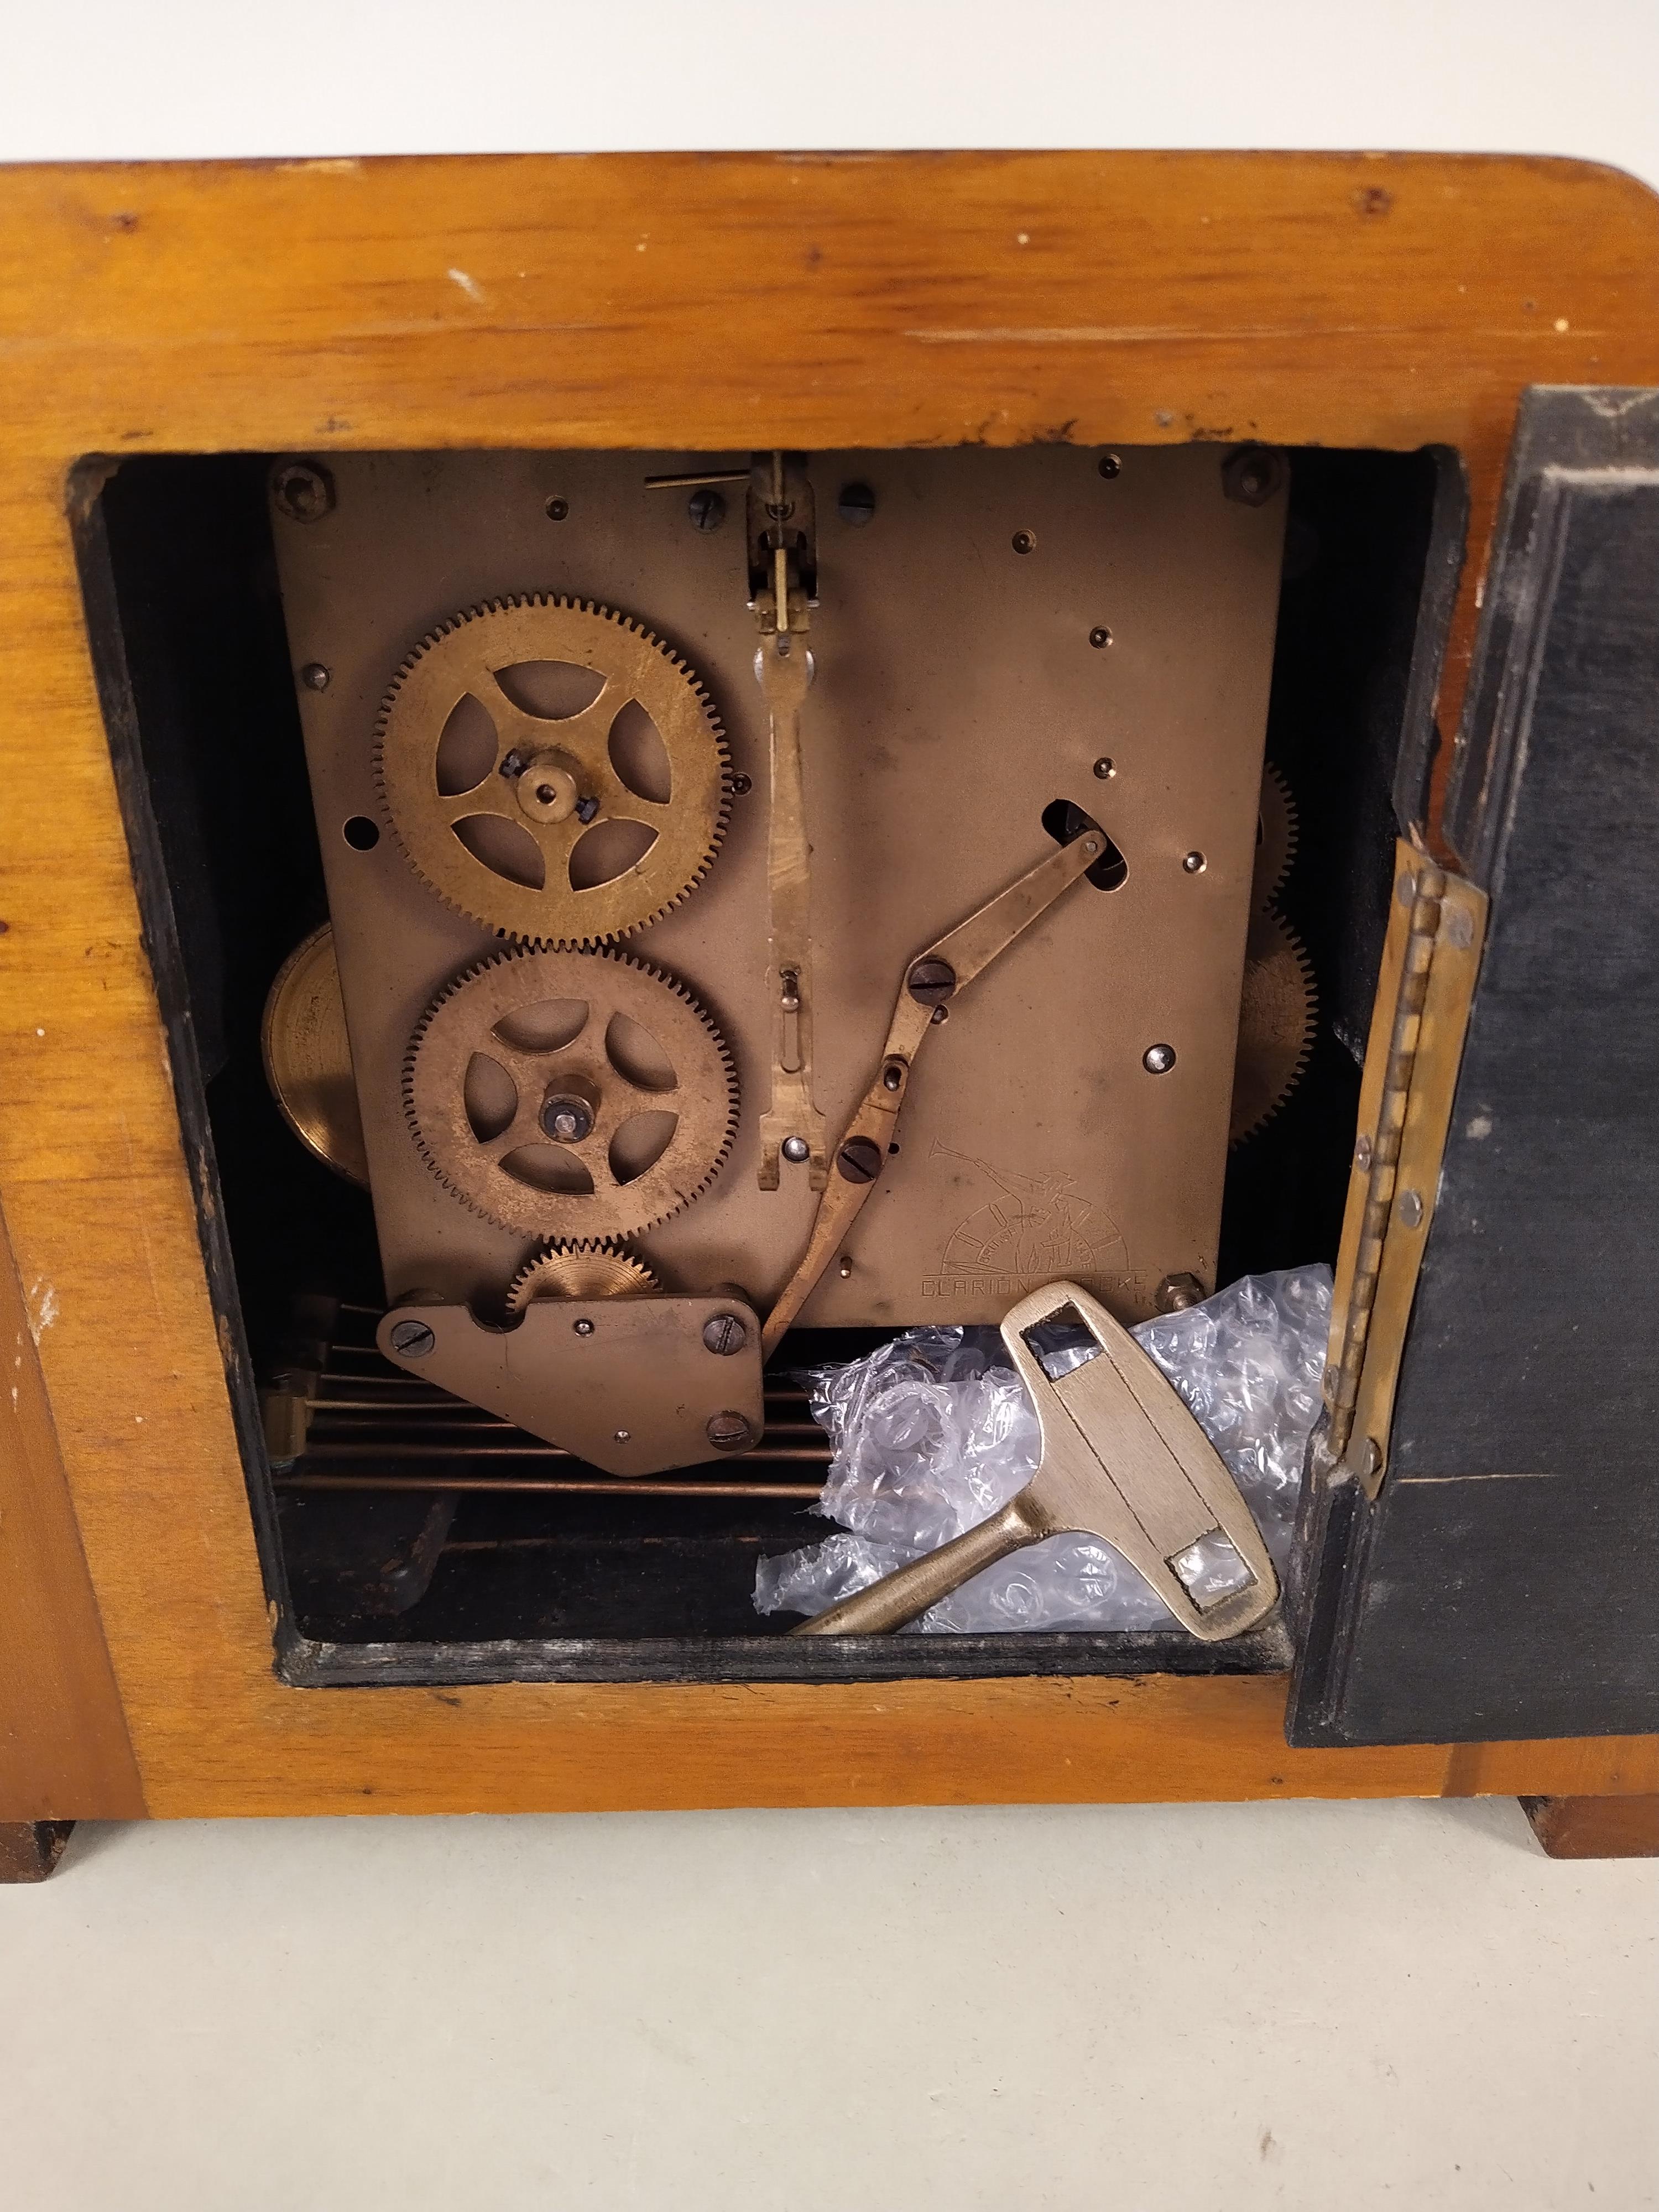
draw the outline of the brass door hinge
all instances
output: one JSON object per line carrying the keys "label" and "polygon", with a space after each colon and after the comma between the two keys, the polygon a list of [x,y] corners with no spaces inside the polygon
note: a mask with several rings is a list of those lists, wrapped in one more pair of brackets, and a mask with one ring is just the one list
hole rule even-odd
{"label": "brass door hinge", "polygon": [[1408,1322],[1433,1212],[1487,918],[1486,895],[1402,841],[1396,847],[1395,881],[1361,1090],[1357,1136],[1337,1273],[1324,1395],[1329,1419],[1321,1451],[1328,1474],[1342,1468],[1374,1498],[1387,1468],[1393,1407]]}

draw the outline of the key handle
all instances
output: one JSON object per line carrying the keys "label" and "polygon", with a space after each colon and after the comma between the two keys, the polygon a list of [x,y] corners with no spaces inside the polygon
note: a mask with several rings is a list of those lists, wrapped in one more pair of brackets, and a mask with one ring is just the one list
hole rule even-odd
{"label": "key handle", "polygon": [[[1033,1401],[1042,1437],[1042,1459],[1028,1487],[1032,1514],[1051,1532],[1076,1529],[1109,1540],[1142,1575],[1184,1627],[1203,1642],[1222,1641],[1255,1625],[1270,1612],[1279,1595],[1278,1577],[1246,1502],[1212,1442],[1162,1370],[1127,1329],[1082,1287],[1062,1281],[1032,1294],[1014,1307],[1000,1324],[1004,1343]],[[1225,1563],[1228,1546],[1238,1563],[1237,1584],[1204,1602],[1178,1565],[1207,1540],[1207,1555]],[[1030,1340],[1062,1330],[1076,1341],[1047,1356]]]}
{"label": "key handle", "polygon": [[[1112,1544],[1146,1578],[1183,1627],[1201,1641],[1216,1642],[1238,1634],[1261,1621],[1278,1599],[1278,1577],[1245,1501],[1210,1440],[1163,1372],[1130,1334],[1080,1286],[1062,1281],[1030,1294],[1001,1323],[1003,1340],[1036,1407],[1042,1439],[1042,1462],[1026,1487],[986,1521],[789,1632],[796,1636],[884,1633],[897,1629],[997,1560],[1048,1535],[1070,1531],[1093,1534]],[[1237,1578],[1212,1595],[1202,1589],[1206,1561],[1237,1570]]]}

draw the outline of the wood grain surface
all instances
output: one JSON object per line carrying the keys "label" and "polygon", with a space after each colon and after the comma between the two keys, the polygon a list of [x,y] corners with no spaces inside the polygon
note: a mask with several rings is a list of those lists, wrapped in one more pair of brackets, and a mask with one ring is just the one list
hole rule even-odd
{"label": "wood grain surface", "polygon": [[1551,1857],[1570,1859],[1659,1856],[1659,1796],[1618,1796],[1604,1797],[1523,1797],[1522,1806],[1541,1848]]}
{"label": "wood grain surface", "polygon": [[[27,1297],[13,1266],[0,1222],[0,1341],[8,1386],[0,1396],[0,1828],[11,1824],[23,1864],[29,1859],[23,1840],[37,1826],[92,1804],[131,1818],[143,1814],[143,1795],[81,1546],[32,1332],[52,1325],[52,1308],[42,1288]],[[0,1848],[0,1880],[29,1878],[6,1873]]]}
{"label": "wood grain surface", "polygon": [[[1279,1739],[1285,1686],[1278,1678],[708,1687],[508,1686],[460,1691],[302,1692],[279,1686],[160,1020],[86,642],[65,502],[71,465],[88,453],[455,447],[787,447],[1243,439],[1461,450],[1470,471],[1474,538],[1443,690],[1442,726],[1453,718],[1511,419],[1529,382],[1659,383],[1659,202],[1613,172],[1531,160],[1066,154],[1038,155],[559,157],[15,169],[0,173],[0,1193],[21,1280],[40,1297],[39,1355],[79,1532],[149,1810],[160,1814],[1510,1791],[1577,1796],[1659,1787],[1654,1741],[1291,1753]],[[10,1538],[13,1568],[40,1590],[65,1574],[75,1532],[61,1501]],[[54,1814],[133,1811],[131,1778],[95,1762]],[[83,1735],[100,1724],[89,1623],[69,1609]]]}

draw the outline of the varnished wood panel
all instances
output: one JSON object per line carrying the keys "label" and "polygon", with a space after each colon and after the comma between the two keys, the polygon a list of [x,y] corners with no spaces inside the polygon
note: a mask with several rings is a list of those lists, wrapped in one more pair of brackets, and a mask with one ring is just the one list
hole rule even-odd
{"label": "varnished wood panel", "polygon": [[1659,1856],[1659,1796],[1602,1797],[1524,1797],[1521,1802],[1540,1846],[1548,1856],[1564,1860]]}
{"label": "varnished wood panel", "polygon": [[[36,1352],[33,1333],[53,1326],[56,1308],[43,1285],[34,1285],[30,1297],[19,1281],[0,1223],[0,1345],[7,1384],[0,1397],[0,1829],[15,1829],[19,1866],[27,1865],[36,1824],[82,1816],[137,1817],[145,1808],[80,1543]],[[24,1873],[7,1874],[0,1848],[0,1880],[30,1878]]]}
{"label": "varnished wood panel", "polygon": [[151,1809],[162,1813],[1520,1790],[1570,1796],[1656,1788],[1652,1742],[1289,1753],[1279,1742],[1284,1686],[1274,1679],[699,1688],[551,1686],[307,1692],[278,1685],[168,1068],[85,641],[64,501],[70,466],[85,453],[445,446],[798,446],[1224,439],[1460,448],[1469,467],[1476,538],[1441,704],[1449,723],[1516,396],[1530,382],[1659,383],[1659,205],[1631,179],[1569,164],[1405,157],[1016,155],[595,157],[7,170],[0,177],[0,1189],[23,1277],[56,1301],[40,1356],[110,1654]]}

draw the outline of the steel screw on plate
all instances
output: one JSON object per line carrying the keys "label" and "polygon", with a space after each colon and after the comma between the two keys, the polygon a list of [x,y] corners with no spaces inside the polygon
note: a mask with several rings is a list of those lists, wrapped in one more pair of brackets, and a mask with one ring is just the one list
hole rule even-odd
{"label": "steel screw on plate", "polygon": [[326,690],[331,680],[331,670],[322,663],[313,661],[305,665],[301,672],[301,680],[306,687],[318,692]]}
{"label": "steel screw on plate", "polygon": [[1114,777],[1116,772],[1115,761],[1110,757],[1102,757],[1096,760],[1093,765],[1093,774],[1099,780],[1109,780]]}
{"label": "steel screw on plate", "polygon": [[747,1342],[748,1330],[742,1320],[733,1314],[720,1314],[710,1317],[704,1324],[702,1334],[703,1344],[708,1352],[718,1356],[732,1356],[740,1352]]}
{"label": "steel screw on plate", "polygon": [[332,477],[319,463],[295,461],[280,464],[272,476],[272,496],[279,511],[295,522],[311,523],[327,514],[337,502]]}
{"label": "steel screw on plate", "polygon": [[842,489],[837,503],[837,512],[842,520],[854,526],[862,526],[872,520],[876,511],[876,498],[872,488],[865,482],[848,483]]}
{"label": "steel screw on plate", "polygon": [[546,501],[544,510],[549,520],[557,523],[568,518],[569,512],[569,502],[565,497],[553,496]]}
{"label": "steel screw on plate", "polygon": [[1112,634],[1109,629],[1103,625],[1097,625],[1089,631],[1089,644],[1098,650],[1109,647],[1112,642]]}
{"label": "steel screw on plate", "polygon": [[854,1136],[848,1139],[840,1148],[836,1156],[837,1169],[842,1178],[857,1185],[874,1182],[881,1170],[883,1157],[880,1146],[866,1136]]}
{"label": "steel screw on plate", "polygon": [[1201,1303],[1206,1294],[1198,1276],[1190,1273],[1180,1273],[1164,1278],[1155,1295],[1159,1311],[1169,1314],[1187,1310]]}
{"label": "steel screw on plate", "polygon": [[1023,529],[1013,533],[1011,543],[1013,550],[1018,555],[1027,555],[1035,550],[1036,541],[1034,532]]}
{"label": "steel screw on plate", "polygon": [[1176,1055],[1174,1048],[1164,1042],[1158,1042],[1147,1048],[1142,1057],[1142,1064],[1147,1072],[1156,1074],[1162,1074],[1172,1069],[1176,1064]]}
{"label": "steel screw on plate", "polygon": [[539,1118],[544,1134],[559,1144],[574,1144],[584,1141],[592,1130],[594,1117],[591,1106],[580,1097],[556,1095],[545,1100]]}
{"label": "steel screw on plate", "polygon": [[896,1059],[886,1063],[882,1073],[883,1087],[889,1092],[896,1092],[902,1087],[905,1073],[905,1062]]}
{"label": "steel screw on plate", "polygon": [[732,776],[731,786],[733,796],[746,796],[752,789],[752,778],[745,773],[739,772]]}
{"label": "steel screw on plate", "polygon": [[1120,457],[1114,453],[1108,453],[1102,456],[1097,465],[1100,476],[1109,480],[1118,477],[1122,467]]}
{"label": "steel screw on plate", "polygon": [[798,1164],[805,1162],[810,1157],[810,1146],[807,1141],[796,1134],[784,1139],[781,1148],[783,1158],[791,1163]]}
{"label": "steel screw on plate", "polygon": [[1261,445],[1247,445],[1234,451],[1222,464],[1223,492],[1228,500],[1255,508],[1265,505],[1281,487],[1286,473],[1284,458],[1273,448]]}
{"label": "steel screw on plate", "polygon": [[1184,872],[1194,875],[1205,872],[1206,865],[1206,856],[1201,851],[1193,850],[1184,855],[1182,864]]}
{"label": "steel screw on plate", "polygon": [[630,1440],[630,1431],[624,1428],[620,1428],[614,1431],[613,1440],[619,1443],[625,1443]]}
{"label": "steel screw on plate", "polygon": [[745,1449],[753,1442],[755,1433],[752,1425],[745,1415],[737,1410],[726,1410],[716,1413],[709,1419],[706,1429],[707,1440],[718,1450],[735,1451]]}
{"label": "steel screw on plate", "polygon": [[687,512],[691,524],[698,532],[709,532],[718,529],[725,521],[727,510],[726,499],[719,491],[708,487],[701,487],[692,492],[688,501]]}
{"label": "steel screw on plate", "polygon": [[587,1338],[594,1334],[595,1325],[591,1318],[582,1317],[572,1322],[573,1332],[580,1337]]}
{"label": "steel screw on plate", "polygon": [[402,1357],[418,1359],[429,1354],[435,1344],[434,1333],[429,1326],[416,1319],[409,1318],[395,1323],[390,1333],[389,1340],[392,1348]]}
{"label": "steel screw on plate", "polygon": [[954,993],[957,981],[956,973],[948,963],[940,958],[925,957],[914,963],[907,976],[907,988],[911,997],[920,1004],[934,1006],[939,1006]]}

